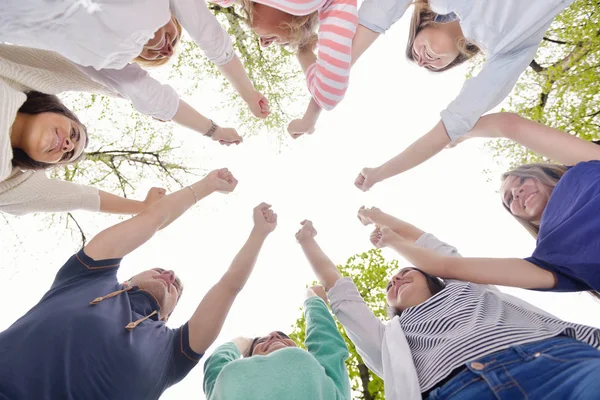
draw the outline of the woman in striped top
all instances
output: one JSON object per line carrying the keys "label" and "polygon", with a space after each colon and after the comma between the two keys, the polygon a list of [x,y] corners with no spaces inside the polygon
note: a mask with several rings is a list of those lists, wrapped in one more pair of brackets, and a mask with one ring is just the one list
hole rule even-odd
{"label": "woman in striped top", "polygon": [[[371,313],[350,277],[344,278],[315,241],[316,232],[309,221],[305,221],[301,229],[300,244],[320,281],[327,288],[332,310],[342,324],[369,368],[384,379],[387,399],[449,398],[498,399],[528,398],[532,399],[561,398],[593,399],[600,393],[600,329],[563,321],[517,298],[498,291],[495,287],[454,280],[444,282],[413,267],[403,269],[388,282],[386,298],[392,320],[386,324]],[[456,249],[411,225],[381,212],[367,216],[361,211],[360,218],[366,223],[375,223],[395,233],[396,239],[382,238],[377,230],[371,239],[378,247],[395,245],[398,240],[443,255],[459,257]]]}
{"label": "woman in striped top", "polygon": [[[537,244],[532,256],[525,259],[511,258],[502,259],[490,258],[455,258],[439,256],[425,251],[416,251],[404,254],[411,263],[426,272],[444,278],[546,291],[588,291],[596,297],[600,297],[600,239],[600,226],[598,215],[600,208],[600,146],[594,143],[526,119],[511,113],[499,113],[482,117],[467,137],[489,137],[510,139],[549,159],[557,161],[561,164],[543,163],[525,164],[503,174],[500,192],[503,207],[537,239]],[[383,235],[392,233],[386,230]]]}
{"label": "woman in striped top", "polygon": [[[302,119],[292,121],[287,128],[294,139],[305,133],[312,133],[321,109],[331,110],[342,100],[348,87],[351,64],[352,42],[358,22],[356,0],[303,0],[299,1],[281,0],[242,0],[242,5],[248,17],[251,28],[260,38],[261,46],[268,46],[273,43],[297,48],[297,56],[306,77],[306,83],[312,99]],[[210,0],[224,7],[233,5],[235,0]],[[318,24],[318,39],[315,38],[315,29]],[[318,46],[318,56],[314,54],[314,46]]]}

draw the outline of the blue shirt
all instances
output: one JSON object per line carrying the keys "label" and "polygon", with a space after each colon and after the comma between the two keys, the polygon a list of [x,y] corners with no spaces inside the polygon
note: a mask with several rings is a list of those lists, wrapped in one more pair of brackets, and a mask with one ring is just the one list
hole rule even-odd
{"label": "blue shirt", "polygon": [[157,302],[149,293],[135,288],[111,298],[107,298],[95,305],[90,305],[91,300],[123,288],[115,276],[121,259],[94,261],[81,250],[70,258],[58,272],[52,286],[39,303],[0,335],[0,399],[21,400],[68,399],[138,399],[142,400],[157,399],[165,389],[183,379],[202,357],[190,349],[187,323],[178,329],[169,329],[156,315],[144,321],[131,331],[126,330],[125,326],[159,309]]}
{"label": "blue shirt", "polygon": [[552,291],[575,291],[600,290],[600,161],[581,162],[568,170],[558,182],[553,191],[542,216],[536,249],[531,257],[526,260],[555,274],[557,282]]}

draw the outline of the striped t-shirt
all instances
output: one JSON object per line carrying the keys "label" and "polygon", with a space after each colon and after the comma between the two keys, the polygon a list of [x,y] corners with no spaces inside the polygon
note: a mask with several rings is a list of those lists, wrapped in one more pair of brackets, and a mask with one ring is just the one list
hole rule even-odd
{"label": "striped t-shirt", "polygon": [[[332,110],[343,98],[348,86],[351,66],[352,42],[358,23],[357,0],[257,0],[256,2],[298,16],[308,15],[318,10],[319,22],[317,61],[309,67],[306,73],[306,81],[309,92],[320,107],[326,110]],[[232,5],[235,0],[208,0],[225,7]]]}
{"label": "striped t-shirt", "polygon": [[454,370],[469,361],[515,345],[538,341],[561,335],[565,335],[587,343],[597,348],[600,347],[600,329],[563,321],[517,298],[499,291],[493,286],[482,285],[459,281],[449,281],[446,288],[420,305],[405,310],[400,317],[400,322],[411,350],[421,389],[424,392],[432,388]]}

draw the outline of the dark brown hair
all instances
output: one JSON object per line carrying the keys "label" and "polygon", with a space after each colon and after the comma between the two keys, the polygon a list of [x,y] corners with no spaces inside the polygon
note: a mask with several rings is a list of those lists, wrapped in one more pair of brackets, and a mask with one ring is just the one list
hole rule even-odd
{"label": "dark brown hair", "polygon": [[[259,339],[260,339],[266,336],[262,336],[260,337],[256,337],[253,339],[251,344],[247,352],[243,355],[245,358],[253,356],[253,352],[256,345]],[[288,335],[280,331],[276,331],[279,335],[287,339],[291,339]]]}
{"label": "dark brown hair", "polygon": [[[409,30],[409,36],[406,49],[406,56],[409,61],[416,62],[413,53],[413,48],[414,42],[418,34],[425,28],[436,25],[435,18],[438,14],[434,13],[429,6],[428,0],[417,0],[413,2],[414,9]],[[448,65],[442,68],[437,69],[427,66],[424,67],[432,72],[442,72],[458,66],[476,55],[480,52],[480,48],[476,44],[472,43],[463,37],[456,44],[460,54]]]}
{"label": "dark brown hair", "polygon": [[[404,268],[400,271],[407,270],[412,270],[417,271],[425,277],[428,288],[432,296],[442,291],[446,287],[446,283],[441,279],[423,271],[415,267],[410,267],[408,268]],[[388,311],[387,311],[389,318],[393,318],[395,316],[401,316],[402,311],[394,307],[388,306]]]}
{"label": "dark brown hair", "polygon": [[[19,108],[18,112],[23,114],[34,115],[49,112],[65,116],[76,123],[79,127],[85,139],[85,143],[84,147],[87,147],[89,140],[86,127],[79,120],[76,115],[63,104],[57,96],[42,93],[35,91],[30,91],[25,93],[27,98],[23,105]],[[31,158],[21,149],[12,147],[13,155],[12,163],[13,167],[18,167],[25,170],[44,170],[62,164],[72,164],[77,162],[83,157],[83,153],[76,158],[54,164],[37,161]]]}

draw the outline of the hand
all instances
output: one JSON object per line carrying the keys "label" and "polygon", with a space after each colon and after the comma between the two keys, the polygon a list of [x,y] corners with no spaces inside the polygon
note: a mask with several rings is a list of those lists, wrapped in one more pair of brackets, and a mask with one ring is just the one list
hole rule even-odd
{"label": "hand", "polygon": [[328,298],[325,290],[323,286],[319,285],[316,285],[311,287],[306,290],[306,298],[308,298],[316,296],[320,297],[325,303],[326,304],[328,304]]}
{"label": "hand", "polygon": [[238,182],[227,168],[221,168],[223,169],[212,170],[204,179],[210,184],[213,191],[222,193],[226,194],[232,192],[237,186]]}
{"label": "hand", "polygon": [[363,168],[359,174],[355,181],[355,186],[364,192],[368,191],[372,186],[379,182],[378,171],[376,168]]}
{"label": "hand", "polygon": [[403,238],[387,227],[376,227],[376,229],[371,233],[370,238],[371,243],[377,248],[381,248],[386,247],[396,240],[400,240]]}
{"label": "hand", "polygon": [[255,90],[249,95],[243,99],[247,104],[250,110],[255,117],[262,118],[266,118],[270,113],[270,108],[268,100],[263,94]]}
{"label": "hand", "polygon": [[304,119],[295,119],[290,122],[287,129],[292,138],[296,139],[304,134],[310,134],[314,133],[315,129],[315,122],[307,120],[303,118]]}
{"label": "hand", "polygon": [[257,231],[266,235],[267,235],[274,231],[277,225],[277,214],[271,210],[271,205],[264,203],[262,203],[253,209],[253,217],[255,228]]}
{"label": "hand", "polygon": [[373,213],[380,212],[380,209],[375,207],[365,208],[365,206],[361,206],[357,214],[358,218],[362,224],[366,226],[373,223],[373,221],[371,217]]}
{"label": "hand", "polygon": [[312,223],[310,220],[305,220],[301,222],[302,226],[295,235],[296,238],[299,243],[303,242],[304,240],[312,238],[316,236],[317,232]]}
{"label": "hand", "polygon": [[166,194],[166,190],[162,188],[152,187],[148,192],[146,197],[144,201],[143,200],[144,208],[146,208],[159,201],[163,198],[164,198]]}
{"label": "hand", "polygon": [[253,339],[245,337],[238,337],[231,340],[238,348],[242,356],[246,356],[248,352],[249,351],[253,341]]}
{"label": "hand", "polygon": [[228,146],[232,144],[239,145],[244,139],[239,135],[235,129],[231,128],[224,128],[219,126],[215,131],[211,137],[211,139],[219,142],[220,144]]}

